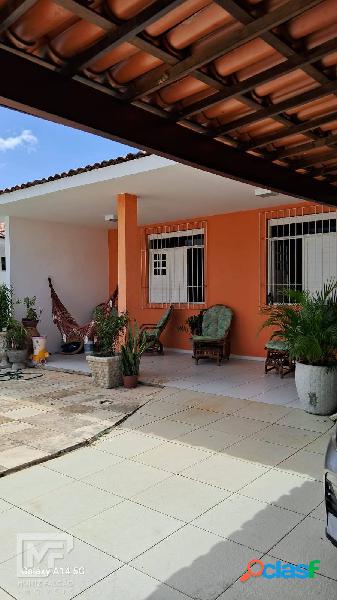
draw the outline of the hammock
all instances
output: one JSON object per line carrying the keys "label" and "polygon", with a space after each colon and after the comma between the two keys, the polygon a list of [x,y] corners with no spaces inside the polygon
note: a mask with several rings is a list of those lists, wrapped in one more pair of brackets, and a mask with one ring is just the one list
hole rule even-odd
{"label": "hammock", "polygon": [[[58,328],[62,336],[64,343],[72,341],[79,341],[84,342],[86,338],[92,340],[94,336],[95,319],[83,325],[78,325],[75,320],[63,304],[57,294],[52,284],[50,276],[48,278],[52,303],[52,318],[54,323]],[[114,308],[116,304],[118,295],[118,286],[116,288],[108,300],[99,306],[104,310],[105,314],[109,314],[112,308]]]}

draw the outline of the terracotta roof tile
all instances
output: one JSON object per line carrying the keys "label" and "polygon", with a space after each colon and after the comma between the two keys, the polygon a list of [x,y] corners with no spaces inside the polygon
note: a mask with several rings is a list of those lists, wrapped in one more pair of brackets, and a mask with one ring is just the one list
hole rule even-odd
{"label": "terracotta roof tile", "polygon": [[115,165],[124,163],[150,155],[146,152],[141,151],[136,153],[130,153],[125,156],[121,156],[113,159],[106,160],[74,169],[60,173],[57,173],[48,177],[27,182],[8,188],[0,189],[0,195],[32,187],[46,183],[70,177],[95,170]]}

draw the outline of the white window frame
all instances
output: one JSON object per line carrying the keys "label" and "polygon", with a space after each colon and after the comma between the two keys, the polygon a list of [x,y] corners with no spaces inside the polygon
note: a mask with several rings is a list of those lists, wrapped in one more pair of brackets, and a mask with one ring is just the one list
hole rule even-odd
{"label": "white window frame", "polygon": [[[168,232],[152,233],[147,236],[148,260],[148,300],[150,305],[157,305],[170,304],[187,306],[190,305],[205,305],[205,249],[206,233],[205,228],[188,229],[176,230]],[[204,239],[203,244],[169,247],[150,248],[151,241],[164,239],[196,236],[203,235]],[[192,281],[192,285],[188,286],[188,249],[203,249],[202,258],[201,279],[199,282],[198,275],[199,271],[197,268],[197,279]],[[189,300],[189,287],[193,288],[202,289],[203,300],[199,301]],[[192,270],[193,268],[193,260],[194,254],[192,254]],[[165,269],[161,268],[164,261]],[[158,271],[165,271],[162,275]]]}
{"label": "white window frame", "polygon": [[[321,288],[327,279],[337,277],[337,211],[331,211],[312,214],[306,214],[268,219],[267,224],[267,243],[266,247],[267,257],[267,300],[270,293],[275,299],[275,288],[278,284],[275,282],[273,270],[274,268],[273,251],[278,241],[302,239],[302,269],[301,288],[314,292]],[[327,220],[336,220],[336,231],[323,232],[322,226],[322,232],[310,233],[303,233],[300,235],[290,235],[290,225],[298,223],[324,221]],[[289,224],[289,235],[277,237],[272,237],[271,232],[271,227],[279,225],[285,225]],[[321,285],[315,288],[313,284],[311,287],[308,281],[316,279],[312,275],[318,267],[320,267],[321,279]],[[315,266],[308,260],[309,242],[315,245],[314,260],[315,258]],[[324,253],[328,244],[329,264],[327,269],[324,260]],[[288,285],[283,283],[281,287],[291,287],[290,281]],[[321,244],[321,248],[316,249],[318,244]],[[295,273],[296,271],[296,256],[295,254]],[[289,253],[291,247],[289,243]],[[295,280],[295,285],[299,285]],[[310,272],[310,266],[313,267]]]}

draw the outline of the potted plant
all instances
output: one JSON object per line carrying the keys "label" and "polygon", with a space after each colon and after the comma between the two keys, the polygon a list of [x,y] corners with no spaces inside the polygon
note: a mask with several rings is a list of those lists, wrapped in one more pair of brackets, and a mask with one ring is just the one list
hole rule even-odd
{"label": "potted plant", "polygon": [[116,347],[120,336],[126,328],[128,321],[128,317],[126,313],[118,314],[114,308],[108,314],[101,306],[95,310],[95,350],[93,355],[87,355],[86,359],[90,368],[94,382],[98,387],[109,388],[117,387],[122,384],[121,361],[120,355],[116,353]]}
{"label": "potted plant", "polygon": [[31,297],[25,296],[22,300],[18,299],[16,304],[24,304],[26,308],[26,315],[22,319],[22,323],[27,333],[27,345],[28,353],[31,357],[33,354],[33,346],[32,337],[41,337],[37,328],[42,311],[42,309],[36,309],[36,296]]}
{"label": "potted plant", "polygon": [[121,361],[123,380],[124,387],[129,388],[133,388],[137,386],[139,373],[140,361],[142,354],[145,352],[149,342],[147,340],[144,331],[140,332],[136,322],[134,322],[134,331],[129,324],[125,342],[121,347]]}
{"label": "potted plant", "polygon": [[183,331],[187,333],[190,333],[191,336],[197,335],[201,335],[202,331],[202,322],[203,318],[204,310],[201,310],[198,314],[189,316],[185,321],[184,324],[179,326],[178,329],[179,331]]}
{"label": "potted plant", "polygon": [[0,369],[8,367],[7,355],[6,350],[7,345],[6,340],[6,332],[8,325],[9,320],[12,312],[12,291],[10,287],[5,284],[1,284],[0,287]]}
{"label": "potted plant", "polygon": [[10,363],[12,363],[12,370],[17,370],[25,367],[25,363],[27,359],[27,333],[21,322],[11,317],[9,320],[6,333],[7,353]]}
{"label": "potted plant", "polygon": [[337,344],[337,291],[335,282],[329,282],[324,285],[322,292],[312,294],[306,291],[301,292],[288,289],[285,293],[293,304],[286,304],[274,305],[264,310],[269,315],[262,327],[275,327],[272,337],[283,339],[286,343],[290,358],[296,360],[295,379],[297,391],[302,406],[305,411],[316,414],[328,415],[337,411],[337,362],[336,358]]}

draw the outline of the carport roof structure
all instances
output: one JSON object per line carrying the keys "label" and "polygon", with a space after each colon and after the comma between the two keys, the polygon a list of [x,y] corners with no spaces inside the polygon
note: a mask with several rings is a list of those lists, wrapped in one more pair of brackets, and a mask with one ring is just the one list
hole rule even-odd
{"label": "carport roof structure", "polygon": [[337,0],[82,0],[0,0],[0,24],[1,104],[105,136],[198,168],[305,199],[337,205]]}

